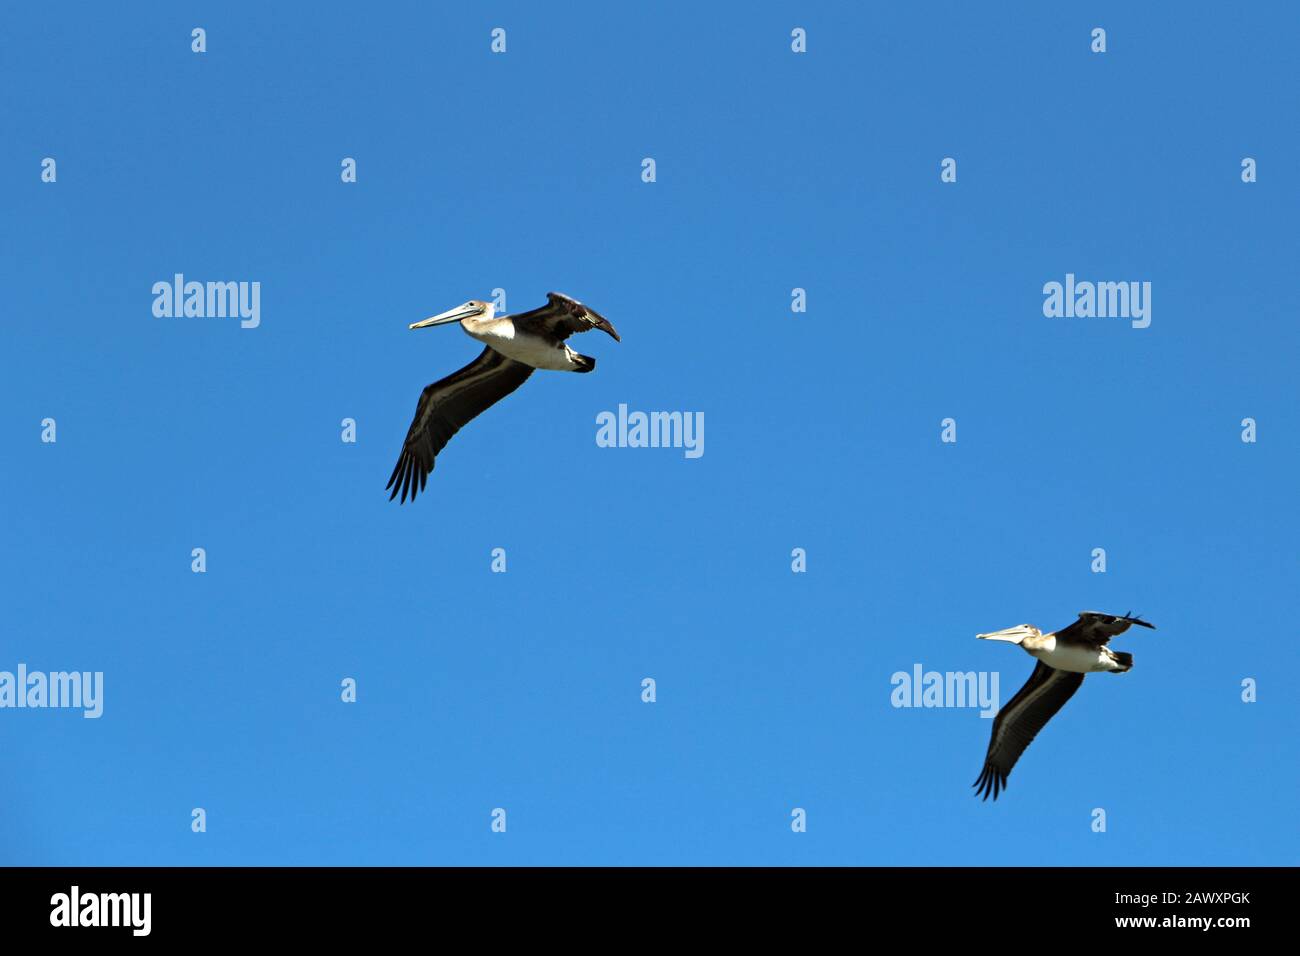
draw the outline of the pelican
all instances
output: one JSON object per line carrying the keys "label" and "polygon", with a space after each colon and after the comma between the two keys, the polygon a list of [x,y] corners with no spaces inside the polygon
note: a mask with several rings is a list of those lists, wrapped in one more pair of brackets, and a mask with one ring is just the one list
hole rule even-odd
{"label": "pelican", "polygon": [[478,357],[464,368],[424,388],[398,460],[387,485],[392,491],[390,501],[401,493],[401,504],[424,489],[438,453],[461,427],[518,388],[536,368],[584,373],[593,371],[596,359],[574,352],[564,341],[572,334],[598,329],[621,341],[619,334],[603,316],[566,295],[551,291],[546,305],[525,313],[495,317],[495,304],[474,300],[408,326],[412,330],[459,322],[465,333],[486,345]]}
{"label": "pelican", "polygon": [[1008,776],[1020,756],[1043,727],[1075,693],[1087,673],[1098,672],[1124,673],[1131,669],[1134,660],[1130,653],[1111,650],[1107,645],[1110,639],[1135,624],[1154,629],[1154,625],[1131,615],[1115,616],[1093,611],[1083,611],[1075,622],[1059,632],[1044,634],[1036,627],[1025,624],[999,631],[976,635],[980,639],[1003,641],[1016,644],[1039,661],[1026,683],[996,715],[982,773],[974,785],[986,801],[991,792],[995,800],[1001,790],[1006,790]]}

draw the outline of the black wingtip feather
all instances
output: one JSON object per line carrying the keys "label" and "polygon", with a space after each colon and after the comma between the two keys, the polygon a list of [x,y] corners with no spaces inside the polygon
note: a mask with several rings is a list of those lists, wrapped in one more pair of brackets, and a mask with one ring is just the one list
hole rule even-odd
{"label": "black wingtip feather", "polygon": [[384,490],[391,489],[389,500],[399,499],[399,504],[405,504],[409,498],[413,503],[416,496],[427,488],[428,475],[433,469],[433,462],[426,468],[417,454],[408,449],[404,449]]}
{"label": "black wingtip feather", "polygon": [[389,500],[391,501],[395,499],[399,491],[398,478],[403,463],[401,457],[395,466],[386,486],[384,490],[392,489]]}
{"label": "black wingtip feather", "polygon": [[990,796],[996,801],[1000,793],[1007,788],[1007,775],[1001,772],[990,763],[986,763],[978,779],[972,786],[977,789],[976,796],[982,796],[983,801],[987,801]]}
{"label": "black wingtip feather", "polygon": [[1132,615],[1127,612],[1123,619],[1131,624],[1135,624],[1152,629],[1156,629],[1154,625],[1140,618],[1140,615]]}

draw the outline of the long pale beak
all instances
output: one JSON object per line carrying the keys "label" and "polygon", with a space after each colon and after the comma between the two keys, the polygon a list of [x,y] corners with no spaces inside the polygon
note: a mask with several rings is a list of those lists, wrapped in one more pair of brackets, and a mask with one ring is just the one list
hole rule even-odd
{"label": "long pale beak", "polygon": [[462,305],[448,311],[409,325],[409,329],[412,330],[456,322],[468,317],[480,314],[482,310],[474,308],[467,308]]}
{"label": "long pale beak", "polygon": [[1036,629],[1027,625],[1019,625],[1014,627],[993,632],[977,634],[977,639],[983,639],[1008,642],[1016,644],[1020,644],[1024,639],[1034,634]]}

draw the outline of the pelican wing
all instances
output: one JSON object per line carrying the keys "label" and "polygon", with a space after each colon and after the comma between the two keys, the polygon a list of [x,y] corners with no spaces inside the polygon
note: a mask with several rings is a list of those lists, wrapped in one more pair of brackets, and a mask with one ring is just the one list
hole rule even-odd
{"label": "pelican wing", "polygon": [[436,456],[458,430],[482,412],[518,388],[534,370],[531,366],[513,360],[486,346],[483,351],[473,362],[456,372],[426,387],[423,391],[397,463],[386,487],[392,489],[391,500],[401,493],[401,504],[424,489],[428,474],[433,470]]}
{"label": "pelican wing", "polygon": [[1006,789],[1008,776],[1018,759],[1042,728],[1074,694],[1083,681],[1084,674],[1058,670],[1039,661],[1028,681],[999,712],[994,721],[991,738],[982,773],[974,785],[986,801],[990,793],[996,800],[1000,791]]}
{"label": "pelican wing", "polygon": [[1058,641],[1071,642],[1099,647],[1106,645],[1112,637],[1122,633],[1134,624],[1153,629],[1154,625],[1142,620],[1136,616],[1119,616],[1090,611],[1080,612],[1076,621],[1056,634]]}
{"label": "pelican wing", "polygon": [[614,327],[605,318],[581,303],[560,293],[550,292],[547,305],[512,317],[516,326],[545,335],[561,342],[573,334],[598,329],[607,333],[617,341],[622,341]]}

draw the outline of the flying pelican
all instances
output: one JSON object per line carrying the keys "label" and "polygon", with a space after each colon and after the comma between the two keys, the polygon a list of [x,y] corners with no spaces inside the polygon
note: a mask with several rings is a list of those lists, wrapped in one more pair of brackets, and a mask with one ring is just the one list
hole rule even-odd
{"label": "flying pelican", "polygon": [[412,331],[458,321],[466,334],[487,345],[479,356],[466,367],[424,388],[398,460],[386,487],[392,489],[390,501],[401,492],[401,504],[423,490],[438,453],[461,427],[518,388],[536,368],[584,373],[594,370],[596,359],[576,353],[564,343],[571,334],[599,329],[621,342],[618,332],[603,316],[566,295],[550,292],[547,305],[522,314],[495,317],[495,304],[474,300],[409,326]]}
{"label": "flying pelican", "polygon": [[1075,693],[1088,672],[1124,673],[1131,669],[1134,658],[1129,653],[1111,650],[1106,645],[1112,637],[1122,633],[1134,624],[1154,629],[1153,625],[1135,616],[1116,616],[1090,611],[1080,612],[1077,621],[1060,631],[1044,635],[1037,627],[1025,624],[999,631],[976,635],[981,639],[1004,641],[1016,644],[1039,661],[1026,683],[996,716],[982,773],[974,785],[986,801],[991,792],[995,800],[1001,790],[1006,789],[1008,776],[1020,756],[1043,727]]}

